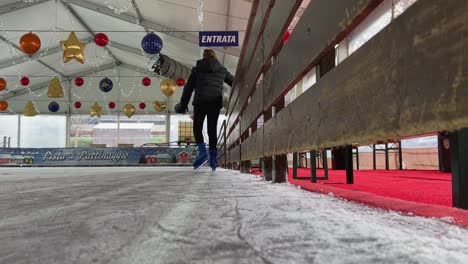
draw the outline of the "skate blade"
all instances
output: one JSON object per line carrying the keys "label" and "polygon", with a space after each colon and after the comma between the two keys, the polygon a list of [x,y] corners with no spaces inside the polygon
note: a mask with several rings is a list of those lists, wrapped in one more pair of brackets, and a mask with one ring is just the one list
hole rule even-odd
{"label": "skate blade", "polygon": [[201,168],[202,167],[208,162],[207,159],[206,161],[199,166],[199,167],[194,169],[194,172],[198,172]]}

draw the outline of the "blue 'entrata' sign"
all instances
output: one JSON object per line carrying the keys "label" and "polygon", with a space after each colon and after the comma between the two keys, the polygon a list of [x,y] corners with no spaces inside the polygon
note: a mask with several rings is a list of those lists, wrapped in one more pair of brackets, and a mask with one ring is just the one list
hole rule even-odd
{"label": "blue 'entrata' sign", "polygon": [[226,46],[239,46],[239,32],[237,31],[201,31],[203,32],[199,32],[199,46],[201,47]]}

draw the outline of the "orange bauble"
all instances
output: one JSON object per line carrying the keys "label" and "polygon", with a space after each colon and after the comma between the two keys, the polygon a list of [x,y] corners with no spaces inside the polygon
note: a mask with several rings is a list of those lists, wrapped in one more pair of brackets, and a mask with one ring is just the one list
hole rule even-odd
{"label": "orange bauble", "polygon": [[7,83],[5,79],[1,78],[0,79],[0,91],[2,91],[6,89]]}
{"label": "orange bauble", "polygon": [[0,111],[6,111],[8,108],[8,102],[4,101],[0,101]]}
{"label": "orange bauble", "polygon": [[41,46],[41,42],[39,37],[35,34],[31,32],[22,36],[20,40],[20,46],[23,52],[29,55],[31,55],[35,53],[39,50]]}

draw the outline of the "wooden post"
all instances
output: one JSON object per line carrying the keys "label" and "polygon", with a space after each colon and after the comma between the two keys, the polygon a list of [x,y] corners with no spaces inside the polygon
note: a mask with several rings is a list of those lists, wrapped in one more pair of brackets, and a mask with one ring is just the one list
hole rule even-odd
{"label": "wooden post", "polygon": [[465,209],[468,209],[468,128],[464,128],[451,134],[451,142],[450,146],[451,152],[452,185],[452,203],[454,207]]}

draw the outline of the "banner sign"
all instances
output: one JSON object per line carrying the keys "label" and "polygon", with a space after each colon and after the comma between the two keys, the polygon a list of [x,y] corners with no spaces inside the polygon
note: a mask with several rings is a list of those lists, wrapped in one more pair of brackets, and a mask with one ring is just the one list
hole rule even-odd
{"label": "banner sign", "polygon": [[196,156],[196,149],[193,147],[177,147],[173,148],[167,147],[158,147],[156,148],[47,148],[41,149],[27,148],[23,149],[9,148],[0,149],[0,166],[23,166],[27,165],[32,166],[102,166],[125,165],[187,165],[192,164]]}
{"label": "banner sign", "polygon": [[199,33],[199,46],[202,47],[211,47],[215,46],[219,47],[234,46],[239,46],[239,32],[237,31],[202,31],[200,32]]}

